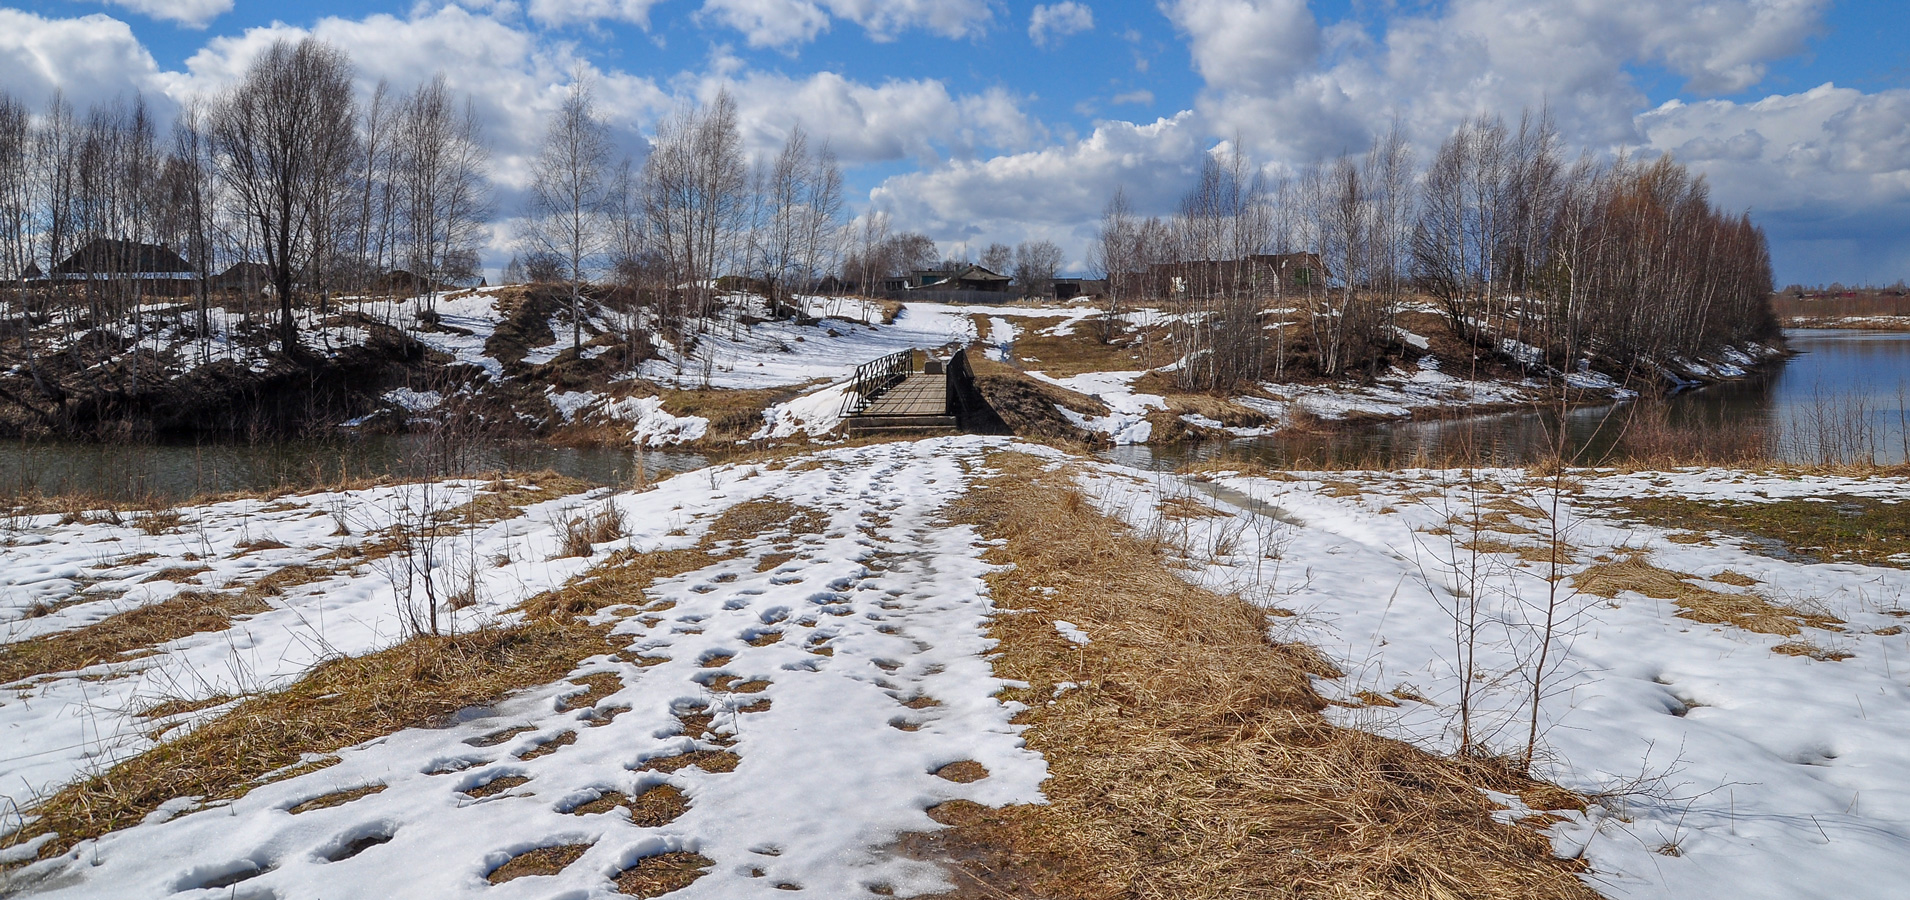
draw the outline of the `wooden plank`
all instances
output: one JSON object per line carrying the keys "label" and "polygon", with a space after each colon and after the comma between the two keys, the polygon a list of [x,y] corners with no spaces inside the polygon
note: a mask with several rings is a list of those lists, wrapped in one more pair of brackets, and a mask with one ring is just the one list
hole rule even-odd
{"label": "wooden plank", "polygon": [[947,414],[946,395],[946,374],[931,375],[915,374],[879,396],[858,414],[862,416],[942,416]]}

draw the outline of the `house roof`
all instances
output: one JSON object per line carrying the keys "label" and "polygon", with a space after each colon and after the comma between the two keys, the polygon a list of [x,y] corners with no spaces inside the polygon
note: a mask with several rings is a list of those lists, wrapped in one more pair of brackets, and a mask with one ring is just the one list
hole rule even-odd
{"label": "house roof", "polygon": [[176,252],[162,245],[113,239],[97,238],[87,243],[54,267],[52,275],[94,275],[107,274],[160,275],[190,277],[194,274],[192,267]]}
{"label": "house roof", "polygon": [[1013,280],[1008,276],[1000,274],[978,265],[971,265],[952,276],[961,281],[998,281],[1005,282]]}

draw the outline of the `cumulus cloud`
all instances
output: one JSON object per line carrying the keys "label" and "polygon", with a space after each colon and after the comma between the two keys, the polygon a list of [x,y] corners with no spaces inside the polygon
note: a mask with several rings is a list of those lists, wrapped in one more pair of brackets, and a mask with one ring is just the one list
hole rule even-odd
{"label": "cumulus cloud", "polygon": [[1802,93],[1777,95],[1746,104],[1719,100],[1666,104],[1637,117],[1649,149],[1668,152],[1707,175],[1715,200],[1727,208],[1747,210],[1772,233],[1780,277],[1805,281],[1856,280],[1895,281],[1910,269],[1910,90],[1898,89],[1871,94],[1827,84]]}
{"label": "cumulus cloud", "polygon": [[35,107],[43,105],[57,89],[79,108],[146,85],[158,70],[157,64],[125,23],[100,13],[67,19],[48,19],[26,11],[0,8],[0,74],[0,86]]}
{"label": "cumulus cloud", "polygon": [[1084,140],[974,161],[957,161],[935,169],[892,177],[871,192],[871,206],[889,211],[899,228],[920,229],[943,241],[1053,239],[1072,255],[1071,267],[1078,268],[1094,221],[1117,187],[1124,187],[1139,210],[1168,210],[1195,177],[1204,143],[1196,113],[1187,111],[1146,124],[1117,121],[1100,123]]}
{"label": "cumulus cloud", "polygon": [[173,21],[188,27],[202,28],[213,19],[233,8],[233,0],[101,0],[108,3],[157,19]]}
{"label": "cumulus cloud", "polygon": [[982,34],[993,15],[987,0],[706,0],[698,15],[701,20],[727,26],[741,32],[751,46],[787,49],[809,42],[828,29],[835,18],[843,19],[862,27],[869,38],[879,42],[893,41],[904,30],[921,29],[956,39]]}
{"label": "cumulus cloud", "polygon": [[952,38],[972,37],[983,33],[992,19],[992,10],[988,0],[823,0],[824,6],[836,16],[853,22],[862,27],[870,38],[879,41],[892,41],[904,30],[921,29]]}
{"label": "cumulus cloud", "polygon": [[649,24],[649,12],[660,0],[530,0],[527,11],[531,19],[545,26],[561,26],[571,24],[584,24],[605,20],[628,22],[647,28]]}
{"label": "cumulus cloud", "polygon": [[741,32],[752,47],[785,47],[809,42],[830,25],[830,14],[809,0],[707,0],[701,14]]}
{"label": "cumulus cloud", "polygon": [[1031,13],[1028,31],[1031,40],[1038,46],[1045,46],[1051,40],[1092,29],[1094,24],[1091,9],[1086,5],[1070,0],[1051,5],[1037,4]]}
{"label": "cumulus cloud", "polygon": [[875,85],[858,82],[832,72],[821,72],[800,79],[771,73],[749,73],[735,79],[705,78],[699,92],[706,100],[721,89],[729,90],[736,100],[747,143],[754,155],[765,156],[778,149],[792,127],[799,123],[816,139],[827,139],[843,161],[851,164],[914,160],[930,164],[946,155],[964,159],[983,151],[1026,147],[1043,135],[1038,124],[1021,109],[1017,98],[1000,87],[972,95],[953,95],[942,82],[928,79],[894,80]]}
{"label": "cumulus cloud", "polygon": [[1635,113],[1646,104],[1629,70],[1638,65],[1662,66],[1687,78],[1686,89],[1699,94],[1731,93],[1759,83],[1771,61],[1800,52],[1802,42],[1818,30],[1827,0],[1454,0],[1425,14],[1394,14],[1376,35],[1350,23],[1322,27],[1303,0],[1176,0],[1163,8],[1184,36],[1205,87],[1199,103],[1223,132],[1237,131],[1278,155],[1307,158],[1357,145],[1398,116],[1423,135],[1445,133],[1460,119],[1480,110],[1500,111],[1549,105],[1578,140],[1606,145],[1636,140]]}
{"label": "cumulus cloud", "polygon": [[442,70],[451,89],[472,102],[493,152],[493,178],[509,192],[528,184],[527,164],[542,134],[546,115],[557,106],[574,75],[591,79],[602,115],[614,126],[626,150],[640,156],[645,144],[637,131],[672,103],[671,95],[650,79],[594,67],[567,43],[544,40],[532,32],[492,17],[449,6],[408,18],[379,14],[360,19],[325,17],[306,29],[278,23],[212,39],[186,61],[185,71],[161,73],[153,80],[174,99],[211,95],[238,80],[253,59],[274,41],[318,37],[346,51],[355,63],[361,92],[368,95],[381,80],[395,91],[409,91]]}

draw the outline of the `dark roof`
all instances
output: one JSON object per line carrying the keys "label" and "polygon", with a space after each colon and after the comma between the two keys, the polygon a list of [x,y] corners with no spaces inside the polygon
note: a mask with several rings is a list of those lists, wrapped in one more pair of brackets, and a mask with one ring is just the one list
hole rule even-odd
{"label": "dark roof", "polygon": [[160,274],[190,277],[194,274],[191,266],[177,253],[163,245],[141,243],[122,240],[99,238],[89,242],[53,268],[53,275],[136,274]]}
{"label": "dark roof", "polygon": [[255,288],[269,285],[272,281],[272,274],[270,268],[261,262],[247,261],[233,264],[214,278],[214,285],[220,287],[250,287]]}
{"label": "dark roof", "polygon": [[1008,276],[999,274],[979,265],[970,265],[956,276],[957,280],[968,281],[996,281],[1007,282],[1013,280]]}

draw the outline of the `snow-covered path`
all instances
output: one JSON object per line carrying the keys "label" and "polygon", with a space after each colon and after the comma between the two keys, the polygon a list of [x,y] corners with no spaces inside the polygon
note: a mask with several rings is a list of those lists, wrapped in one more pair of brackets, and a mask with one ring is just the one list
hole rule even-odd
{"label": "snow-covered path", "polygon": [[[234,802],[117,832],[28,870],[49,897],[615,897],[618,874],[659,853],[694,853],[710,860],[706,874],[673,898],[781,897],[794,888],[825,897],[865,895],[875,886],[908,895],[945,887],[939,868],[883,850],[901,832],[933,829],[926,808],[955,797],[992,805],[1038,801],[1046,764],[1023,744],[987,659],[984,549],[971,528],[941,525],[940,508],[963,491],[989,440],[960,438],[833,451],[786,469],[744,466],[678,476],[656,491],[618,496],[633,521],[655,525],[616,545],[646,550],[694,544],[723,510],[747,500],[785,500],[821,520],[815,528],[786,523],[745,540],[739,555],[655,584],[629,606],[606,609],[614,651],[587,659],[565,681],[526,691],[443,729],[411,729],[340,752],[336,766],[260,786]],[[519,853],[558,845],[582,850],[556,874],[525,876],[493,886],[486,877]],[[689,807],[673,820],[636,823],[619,798],[641,798],[660,785],[679,791]],[[290,811],[309,800],[375,786],[380,789],[331,806]]]}

